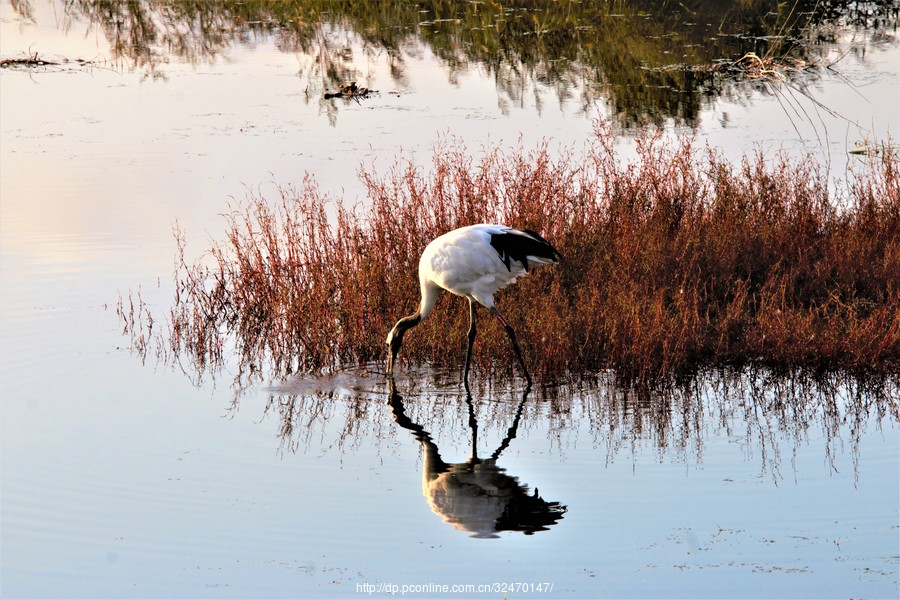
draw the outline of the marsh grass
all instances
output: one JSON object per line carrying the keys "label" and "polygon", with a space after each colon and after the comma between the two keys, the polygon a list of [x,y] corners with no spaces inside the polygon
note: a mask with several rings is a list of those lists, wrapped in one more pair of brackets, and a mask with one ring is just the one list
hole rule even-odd
{"label": "marsh grass", "polygon": [[[689,374],[706,366],[739,365],[894,373],[900,366],[900,188],[897,158],[889,153],[874,157],[833,192],[815,162],[756,153],[733,165],[709,148],[697,149],[691,139],[668,141],[651,132],[637,140],[637,159],[628,162],[618,155],[609,132],[601,128],[585,153],[564,152],[554,159],[545,144],[535,149],[486,149],[477,159],[458,141],[446,140],[435,148],[430,170],[399,159],[385,175],[364,167],[359,172],[369,198],[353,207],[322,194],[311,176],[272,199],[252,192],[228,214],[226,232],[205,257],[187,259],[183,234],[178,233],[176,292],[164,329],[156,332],[156,350],[164,359],[187,359],[199,370],[221,366],[233,346],[243,368],[267,370],[276,375],[332,369],[383,360],[385,334],[398,318],[414,311],[418,301],[417,260],[427,241],[453,228],[479,222],[499,222],[540,231],[565,257],[557,267],[543,267],[499,294],[498,304],[514,324],[531,370],[545,381],[610,369],[639,381]],[[408,335],[400,359],[455,369],[464,357],[467,306],[461,299],[444,293],[431,318]],[[514,363],[503,331],[484,312],[472,366],[484,377],[512,375]],[[124,329],[133,335],[151,313],[142,307],[123,312]],[[144,352],[150,346],[140,331]]]}

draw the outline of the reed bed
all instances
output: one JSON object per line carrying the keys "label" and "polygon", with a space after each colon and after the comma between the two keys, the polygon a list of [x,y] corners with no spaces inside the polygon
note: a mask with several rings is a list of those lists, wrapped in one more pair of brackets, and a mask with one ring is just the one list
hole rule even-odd
{"label": "reed bed", "polygon": [[[546,145],[531,149],[487,149],[475,158],[460,141],[445,140],[435,148],[430,169],[400,159],[384,174],[360,167],[368,198],[352,207],[321,192],[310,175],[298,185],[281,187],[277,199],[252,193],[227,216],[227,231],[206,256],[186,260],[183,235],[179,233],[175,298],[156,346],[164,357],[188,358],[197,369],[216,368],[236,351],[243,366],[280,375],[375,363],[385,358],[385,334],[398,318],[414,311],[418,301],[417,260],[427,241],[455,227],[481,222],[499,222],[540,231],[565,257],[558,266],[542,267],[498,295],[498,304],[516,328],[530,369],[545,381],[610,369],[636,380],[667,378],[710,366],[737,365],[890,373],[900,369],[900,180],[897,157],[889,153],[873,157],[846,180],[829,189],[828,176],[812,161],[756,153],[733,165],[709,148],[696,148],[692,139],[668,140],[651,131],[638,140],[636,160],[619,157],[608,131],[600,127],[588,150],[551,155]],[[427,362],[442,368],[460,367],[464,356],[467,304],[445,293],[431,318],[407,335],[400,359],[405,362]],[[489,378],[513,375],[515,362],[502,329],[484,311],[473,361],[474,371]],[[135,337],[134,309],[124,328]]]}

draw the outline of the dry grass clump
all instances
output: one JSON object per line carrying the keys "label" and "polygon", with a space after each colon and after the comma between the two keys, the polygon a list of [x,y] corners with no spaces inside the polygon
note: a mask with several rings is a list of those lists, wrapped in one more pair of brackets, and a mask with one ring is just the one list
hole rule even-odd
{"label": "dry grass clump", "polygon": [[[689,140],[668,143],[653,133],[638,140],[638,159],[627,163],[617,155],[607,131],[600,130],[584,157],[566,153],[554,160],[545,145],[532,151],[491,149],[476,161],[459,142],[436,147],[430,172],[400,161],[384,176],[362,168],[360,175],[368,190],[368,202],[351,208],[322,194],[309,176],[297,188],[285,187],[274,204],[254,194],[228,217],[228,233],[206,258],[190,263],[181,256],[163,353],[190,357],[199,369],[221,364],[232,341],[246,366],[269,365],[276,375],[383,360],[385,334],[398,317],[413,311],[418,301],[417,260],[427,241],[455,227],[480,222],[499,222],[540,231],[565,257],[558,266],[541,268],[498,296],[498,304],[515,326],[530,369],[544,378],[595,372],[610,367],[639,380],[674,375],[706,366],[727,364],[895,372],[900,366],[900,189],[897,157],[877,156],[847,182],[840,198],[831,197],[826,177],[813,162],[756,154],[733,166],[711,150],[696,151]],[[458,368],[464,357],[467,306],[462,300],[444,293],[432,317],[408,335],[400,358]],[[483,374],[512,373],[514,363],[503,331],[490,319],[483,317],[472,366]]]}
{"label": "dry grass clump", "polygon": [[775,83],[785,82],[792,76],[800,75],[809,66],[805,61],[788,57],[776,58],[768,54],[760,58],[755,52],[748,52],[739,59],[727,66],[728,70],[745,78],[756,80],[763,80]]}

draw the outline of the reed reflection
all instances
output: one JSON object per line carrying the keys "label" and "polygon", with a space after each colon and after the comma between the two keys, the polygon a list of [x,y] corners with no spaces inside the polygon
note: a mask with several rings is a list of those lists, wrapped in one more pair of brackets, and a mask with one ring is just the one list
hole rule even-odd
{"label": "reed reflection", "polygon": [[547,530],[561,520],[567,509],[558,502],[542,499],[537,488],[532,492],[515,477],[507,474],[497,463],[501,454],[515,437],[528,396],[528,389],[524,392],[517,406],[512,423],[499,446],[486,459],[478,456],[478,426],[471,395],[467,393],[468,423],[471,433],[471,456],[466,462],[453,464],[444,461],[430,433],[406,414],[402,397],[391,384],[389,403],[396,423],[413,434],[422,447],[424,457],[422,479],[423,493],[432,511],[444,521],[460,531],[471,532],[475,538],[498,538],[501,531],[518,531],[528,535]]}
{"label": "reed reflection", "polygon": [[[307,81],[324,112],[333,120],[337,104],[323,101],[322,90],[365,77],[363,62],[385,60],[394,83],[402,87],[407,77],[407,59],[428,50],[436,56],[452,82],[476,68],[494,79],[504,111],[533,95],[540,109],[545,90],[562,101],[575,98],[586,112],[599,100],[606,104],[612,120],[625,128],[671,120],[695,126],[702,108],[719,97],[749,97],[753,91],[778,94],[775,83],[790,79],[802,85],[826,65],[827,45],[846,34],[848,51],[864,54],[867,46],[891,41],[898,17],[897,3],[799,0],[785,4],[766,0],[665,2],[650,1],[588,3],[476,2],[462,3],[422,2],[336,3],[325,0],[307,0],[139,3],[75,0],[61,3],[62,27],[70,31],[83,22],[104,32],[114,57],[153,77],[165,77],[165,66],[173,55],[192,64],[213,62],[236,46],[249,46],[271,39],[278,50],[299,55],[299,75]],[[747,55],[780,59],[766,67],[780,72],[777,78],[741,76],[740,58]],[[12,3],[22,20],[34,19],[30,1]]]}
{"label": "reed reflection", "polygon": [[[862,440],[873,431],[896,432],[900,417],[900,382],[894,377],[872,379],[746,369],[741,371],[710,373],[660,391],[626,384],[615,377],[540,390],[541,404],[529,412],[526,393],[514,404],[489,400],[491,415],[476,420],[473,397],[466,397],[468,420],[458,415],[458,373],[445,373],[427,380],[429,392],[407,400],[394,389],[385,403],[373,389],[375,377],[345,374],[275,386],[264,413],[277,419],[277,434],[283,450],[302,453],[353,452],[374,448],[378,453],[403,430],[411,432],[423,449],[423,492],[433,511],[455,527],[472,532],[522,531],[530,534],[549,527],[565,514],[565,507],[534,494],[497,464],[500,456],[523,429],[546,433],[548,455],[563,455],[585,441],[591,446],[598,465],[639,461],[650,455],[667,462],[703,465],[712,449],[717,462],[728,456],[739,463],[756,463],[760,477],[776,485],[799,475],[797,457],[808,446],[821,455],[820,467],[829,473],[852,472],[854,482],[866,477],[861,451]],[[471,440],[469,460],[455,465],[443,459],[436,440]],[[487,427],[495,438],[510,424],[496,449],[482,457],[478,449],[479,431]],[[723,439],[731,450],[722,455]],[[231,410],[238,411],[239,396]]]}

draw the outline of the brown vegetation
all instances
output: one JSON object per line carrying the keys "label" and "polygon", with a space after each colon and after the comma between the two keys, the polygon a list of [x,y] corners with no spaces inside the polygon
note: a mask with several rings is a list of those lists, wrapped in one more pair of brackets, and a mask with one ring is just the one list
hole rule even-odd
{"label": "brown vegetation", "polygon": [[[220,364],[232,340],[244,366],[269,366],[275,375],[383,360],[385,334],[397,318],[413,311],[418,300],[417,259],[428,240],[452,228],[478,222],[499,222],[540,231],[565,257],[559,266],[542,268],[499,295],[498,304],[515,326],[531,371],[544,379],[611,368],[639,380],[674,375],[706,366],[740,364],[891,373],[900,368],[900,166],[890,152],[873,158],[834,195],[825,176],[812,161],[754,155],[733,166],[711,150],[697,151],[689,139],[670,143],[651,133],[638,140],[638,159],[629,163],[617,155],[607,131],[600,130],[584,157],[569,153],[553,160],[546,147],[506,152],[493,148],[476,161],[459,142],[437,147],[430,172],[400,161],[385,176],[363,169],[360,175],[368,190],[368,201],[354,208],[327,199],[309,176],[298,188],[286,187],[275,204],[254,194],[228,217],[228,234],[203,261],[185,262],[180,234],[181,258],[167,332],[158,339],[163,355],[190,358],[199,369]],[[407,337],[402,359],[458,367],[464,358],[467,304],[445,293],[431,318]],[[473,368],[483,374],[511,374],[514,363],[502,330],[486,318],[475,347]]]}

